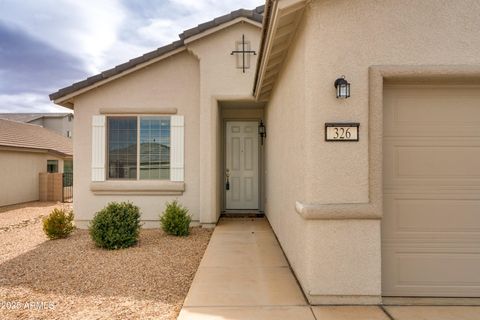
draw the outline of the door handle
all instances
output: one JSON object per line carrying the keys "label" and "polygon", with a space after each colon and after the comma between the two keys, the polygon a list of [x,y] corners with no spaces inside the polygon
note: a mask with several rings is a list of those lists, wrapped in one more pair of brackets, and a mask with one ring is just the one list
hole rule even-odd
{"label": "door handle", "polygon": [[226,177],[226,185],[225,185],[227,192],[230,188],[229,178],[230,176],[230,170],[228,169],[227,168],[225,173]]}

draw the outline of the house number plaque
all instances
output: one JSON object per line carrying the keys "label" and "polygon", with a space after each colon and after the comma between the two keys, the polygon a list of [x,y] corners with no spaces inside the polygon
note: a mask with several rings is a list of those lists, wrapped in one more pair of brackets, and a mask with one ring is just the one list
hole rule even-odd
{"label": "house number plaque", "polygon": [[354,142],[359,141],[359,129],[360,123],[325,123],[325,141],[332,142]]}

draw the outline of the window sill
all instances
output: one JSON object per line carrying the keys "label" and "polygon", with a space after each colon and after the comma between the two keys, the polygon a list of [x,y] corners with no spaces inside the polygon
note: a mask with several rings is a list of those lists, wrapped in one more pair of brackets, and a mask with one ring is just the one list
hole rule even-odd
{"label": "window sill", "polygon": [[94,194],[109,195],[181,195],[185,190],[185,182],[176,182],[161,180],[156,181],[115,181],[93,182],[90,185],[90,189]]}

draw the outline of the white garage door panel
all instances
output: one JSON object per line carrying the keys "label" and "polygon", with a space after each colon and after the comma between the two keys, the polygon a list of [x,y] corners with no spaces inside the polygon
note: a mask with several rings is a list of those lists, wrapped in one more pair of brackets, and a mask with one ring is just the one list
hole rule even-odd
{"label": "white garage door panel", "polygon": [[423,87],[403,85],[405,86],[387,86],[384,97],[384,109],[384,137],[393,136],[434,137],[451,137],[480,136],[480,110],[479,106],[480,96],[480,91],[477,86],[468,87],[450,86]]}
{"label": "white garage door panel", "polygon": [[384,296],[480,297],[480,87],[442,86],[400,86],[386,87],[384,101],[384,217],[382,221],[382,286]]}
{"label": "white garage door panel", "polygon": [[476,146],[466,146],[464,147],[447,145],[449,146],[410,146],[400,147],[396,149],[396,157],[397,173],[399,177],[434,178],[480,178],[480,172],[480,147]]}
{"label": "white garage door panel", "polygon": [[400,138],[384,138],[384,181],[386,189],[394,187],[398,188],[408,185],[417,185],[421,188],[432,184],[436,187],[445,186],[459,187],[460,186],[480,186],[480,139],[476,138],[460,139],[462,138],[446,139],[408,138],[402,137]]}
{"label": "white garage door panel", "polygon": [[452,252],[445,252],[445,249],[427,247],[422,249],[418,244],[411,250],[404,248],[384,248],[390,255],[383,257],[391,261],[388,267],[397,277],[391,278],[384,285],[383,294],[387,296],[392,295],[396,296],[400,295],[407,296],[432,296],[432,291],[434,291],[436,296],[455,297],[474,296],[478,295],[478,289],[480,286],[480,256],[479,252],[459,252],[459,248],[453,248]]}
{"label": "white garage door panel", "polygon": [[[421,195],[417,198],[402,195],[402,197],[390,195],[385,195],[385,210],[390,213],[384,217],[383,228],[383,237],[386,242],[390,238],[410,237],[414,236],[421,237],[430,237],[434,235],[444,238],[459,237],[472,237],[472,239],[480,241],[480,221],[479,217],[480,207],[480,199],[455,199],[438,196],[432,199]],[[455,219],[452,219],[452,212],[455,212]]]}

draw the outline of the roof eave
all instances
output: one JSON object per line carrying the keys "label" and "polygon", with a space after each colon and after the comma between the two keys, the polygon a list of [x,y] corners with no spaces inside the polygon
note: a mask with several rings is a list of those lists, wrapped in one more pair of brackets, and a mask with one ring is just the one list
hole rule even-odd
{"label": "roof eave", "polygon": [[197,27],[189,29],[180,34],[180,39],[170,44],[131,60],[125,63],[76,83],[70,86],[61,89],[56,92],[49,95],[50,99],[55,103],[64,107],[74,109],[74,97],[123,76],[184,50],[186,42],[191,42],[193,37],[197,39],[213,32],[206,32],[210,29],[220,27],[219,30],[224,29],[219,26],[232,22],[239,19],[250,22],[254,25],[260,26],[263,16],[264,6],[260,6],[252,10],[239,9],[228,14],[199,25]]}
{"label": "roof eave", "polygon": [[261,28],[262,28],[262,24],[259,22],[243,17],[239,17],[232,20],[230,21],[218,26],[214,27],[211,28],[203,32],[189,37],[184,40],[184,43],[187,45],[193,42],[201,39],[205,37],[210,35],[227,28],[241,22],[247,23],[256,27]]}
{"label": "roof eave", "polygon": [[83,87],[77,89],[63,96],[59,94],[57,99],[55,94],[50,94],[50,99],[56,104],[63,106],[67,108],[74,109],[74,97],[96,88],[114,80],[146,67],[157,62],[165,59],[182,51],[186,50],[185,46],[182,46],[174,50],[168,52],[155,58],[139,64],[131,68],[105,78],[103,80],[94,82],[90,85]]}
{"label": "roof eave", "polygon": [[257,67],[253,91],[253,95],[257,101],[267,101],[275,85],[279,73],[282,67],[299,24],[303,15],[304,10],[307,4],[311,0],[272,0],[267,3],[265,21],[268,25],[264,24],[265,31],[262,37],[260,54]]}
{"label": "roof eave", "polygon": [[70,159],[73,158],[73,154],[70,154],[59,151],[52,149],[42,148],[28,147],[9,145],[4,144],[0,144],[0,150],[7,151],[12,151],[36,153],[46,153],[66,159]]}

